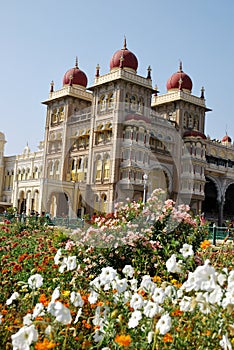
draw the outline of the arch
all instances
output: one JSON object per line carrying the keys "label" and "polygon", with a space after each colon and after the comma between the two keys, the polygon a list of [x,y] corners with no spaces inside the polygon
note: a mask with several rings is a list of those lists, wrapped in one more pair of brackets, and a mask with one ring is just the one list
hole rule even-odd
{"label": "arch", "polygon": [[98,102],[99,110],[100,111],[104,111],[106,107],[106,99],[105,95],[102,95],[99,100]]}
{"label": "arch", "polygon": [[114,105],[114,95],[115,94],[111,93],[108,95],[107,104],[108,109],[113,109]]}
{"label": "arch", "polygon": [[213,221],[218,218],[219,214],[219,198],[221,197],[220,188],[220,187],[213,177],[209,176],[206,176],[206,183],[204,187],[205,199],[202,204],[202,212],[204,212],[207,219]]}
{"label": "arch", "polygon": [[64,191],[65,192],[53,191],[49,194],[49,197],[47,205],[47,209],[52,217],[65,217],[69,215],[69,207],[70,199],[69,194]]}
{"label": "arch", "polygon": [[224,193],[224,199],[223,216],[224,220],[230,220],[234,218],[234,182],[232,182],[227,185],[227,186]]}

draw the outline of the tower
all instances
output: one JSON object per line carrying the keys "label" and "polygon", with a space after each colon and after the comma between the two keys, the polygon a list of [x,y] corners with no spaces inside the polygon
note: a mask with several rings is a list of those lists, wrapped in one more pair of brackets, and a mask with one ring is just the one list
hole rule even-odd
{"label": "tower", "polygon": [[89,198],[91,211],[98,212],[112,212],[114,209],[114,204],[128,197],[132,199],[138,199],[143,196],[143,175],[148,167],[148,163],[150,152],[149,137],[150,131],[150,110],[152,90],[152,82],[149,69],[147,77],[143,77],[137,74],[138,63],[137,56],[127,48],[126,38],[122,49],[116,51],[111,58],[110,63],[110,72],[101,76],[99,65],[97,69],[94,84],[89,88],[93,93],[93,104],[91,114],[91,128],[90,135],[91,141],[89,151],[89,163],[87,185],[88,185],[87,196]]}
{"label": "tower", "polygon": [[77,182],[83,179],[77,177],[77,172],[79,169],[79,159],[83,159],[85,154],[87,154],[87,145],[83,148],[79,147],[79,139],[84,130],[89,128],[90,120],[90,109],[92,98],[92,93],[86,91],[87,82],[88,82],[86,75],[78,66],[78,61],[76,57],[75,66],[67,71],[63,78],[63,85],[60,90],[54,91],[54,82],[51,83],[49,98],[43,102],[47,107],[44,148],[43,169],[41,188],[41,196],[40,200],[41,206],[41,210],[50,212],[54,216],[70,215],[69,217],[78,215],[74,210],[76,207],[76,203],[79,197],[80,187]]}
{"label": "tower", "polygon": [[[204,95],[204,88],[202,88],[200,97],[193,95],[192,90],[193,84],[191,78],[182,70],[182,62],[180,62],[178,71],[169,78],[166,85],[167,89],[167,93],[160,96],[154,96],[152,102],[152,108],[164,118],[172,122],[175,126],[178,132],[178,139],[180,144],[177,145],[178,152],[177,159],[179,163],[177,181],[174,185],[175,192],[180,192],[183,200],[186,197],[191,197],[190,205],[194,212],[199,212],[201,209],[201,205],[204,198],[205,174],[206,152],[206,137],[204,133],[205,121],[205,113],[211,110],[206,107]],[[175,182],[176,177],[173,178]]]}

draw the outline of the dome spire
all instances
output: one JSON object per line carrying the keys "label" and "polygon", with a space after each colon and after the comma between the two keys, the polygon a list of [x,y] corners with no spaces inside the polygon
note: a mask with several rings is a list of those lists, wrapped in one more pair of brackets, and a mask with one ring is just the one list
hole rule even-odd
{"label": "dome spire", "polygon": [[78,68],[78,57],[76,56],[75,64],[75,68]]}
{"label": "dome spire", "polygon": [[126,36],[124,36],[124,41],[123,50],[126,50],[127,48]]}
{"label": "dome spire", "polygon": [[182,61],[180,59],[179,64],[179,72],[183,72],[182,65]]}

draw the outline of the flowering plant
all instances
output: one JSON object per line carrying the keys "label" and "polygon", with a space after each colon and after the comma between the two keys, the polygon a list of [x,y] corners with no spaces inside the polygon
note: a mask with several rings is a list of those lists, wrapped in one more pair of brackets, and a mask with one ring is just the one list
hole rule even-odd
{"label": "flowering plant", "polygon": [[104,350],[127,349],[194,349],[194,343],[197,349],[232,349],[234,341],[233,307],[234,303],[234,273],[232,267],[234,251],[224,246],[221,253],[214,251],[210,245],[201,241],[202,237],[206,237],[206,228],[201,232],[196,222],[188,213],[188,208],[175,208],[174,203],[166,201],[161,207],[156,195],[145,207],[138,207],[131,212],[131,220],[124,223],[114,216],[115,224],[97,221],[85,231],[79,230],[65,235],[56,228],[43,231],[25,231],[12,235],[11,226],[3,224],[0,229],[0,255],[1,259],[0,272],[3,277],[1,281],[0,310],[0,336],[2,347],[16,350],[69,349],[100,349]]}

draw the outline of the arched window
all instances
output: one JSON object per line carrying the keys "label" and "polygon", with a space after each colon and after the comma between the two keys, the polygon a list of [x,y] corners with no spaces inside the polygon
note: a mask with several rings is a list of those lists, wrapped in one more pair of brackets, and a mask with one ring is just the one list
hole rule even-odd
{"label": "arched window", "polygon": [[137,109],[137,101],[136,96],[132,95],[134,96],[131,96],[130,101],[130,107],[131,111],[136,111]]}
{"label": "arched window", "polygon": [[64,107],[60,107],[59,110],[59,117],[58,115],[59,122],[63,122],[64,120]]}
{"label": "arched window", "polygon": [[51,122],[52,124],[56,124],[58,121],[58,113],[56,108],[54,109],[53,110],[51,116]]}
{"label": "arched window", "polygon": [[96,180],[100,181],[101,180],[102,172],[102,162],[101,157],[99,154],[96,159],[96,177],[95,175]]}
{"label": "arched window", "polygon": [[114,96],[112,92],[110,95],[109,93],[108,100],[108,109],[113,109],[114,105]]}
{"label": "arched window", "polygon": [[128,93],[127,93],[125,97],[125,110],[128,111],[129,111],[130,107],[130,97]]}
{"label": "arched window", "polygon": [[106,100],[105,95],[102,95],[98,103],[99,105],[99,111],[104,111],[106,108]]}
{"label": "arched window", "polygon": [[110,173],[110,159],[109,155],[106,155],[104,159],[104,179],[109,179]]}
{"label": "arched window", "polygon": [[142,97],[140,97],[138,103],[138,112],[142,114],[144,113],[144,101]]}

